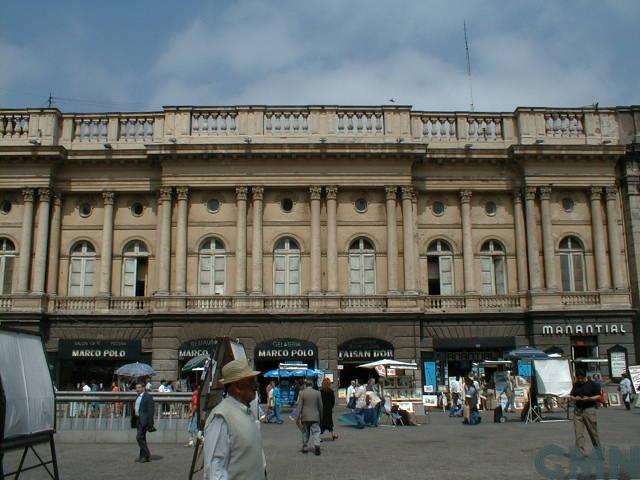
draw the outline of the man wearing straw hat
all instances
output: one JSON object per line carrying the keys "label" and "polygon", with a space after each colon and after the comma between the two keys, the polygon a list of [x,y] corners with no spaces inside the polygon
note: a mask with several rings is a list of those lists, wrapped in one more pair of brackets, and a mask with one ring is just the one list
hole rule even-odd
{"label": "man wearing straw hat", "polygon": [[254,400],[258,386],[256,377],[260,372],[251,369],[246,360],[233,360],[223,367],[220,382],[226,386],[227,396],[213,410],[207,420],[204,431],[204,467],[206,480],[264,480],[266,476],[265,462],[259,425],[250,408],[250,403]]}

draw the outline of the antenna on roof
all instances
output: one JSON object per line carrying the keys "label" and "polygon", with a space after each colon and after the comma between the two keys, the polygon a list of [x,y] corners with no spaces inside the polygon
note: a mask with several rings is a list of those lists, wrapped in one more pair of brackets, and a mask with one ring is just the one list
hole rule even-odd
{"label": "antenna on roof", "polygon": [[465,19],[463,24],[464,30],[464,34],[466,57],[466,65],[467,73],[469,81],[470,97],[470,111],[473,112],[474,110],[473,90],[472,83],[472,79],[470,58],[468,42],[466,25],[466,21]]}
{"label": "antenna on roof", "polygon": [[50,108],[52,107],[53,99],[52,93],[50,92],[47,102],[48,102],[48,108]]}

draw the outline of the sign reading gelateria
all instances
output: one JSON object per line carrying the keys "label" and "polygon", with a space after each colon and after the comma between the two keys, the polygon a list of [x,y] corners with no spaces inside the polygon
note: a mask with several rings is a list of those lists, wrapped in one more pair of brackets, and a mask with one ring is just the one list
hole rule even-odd
{"label": "sign reading gelateria", "polygon": [[256,347],[255,359],[275,359],[279,360],[294,359],[314,359],[317,355],[317,348],[315,344],[304,340],[292,339],[276,339],[259,343]]}
{"label": "sign reading gelateria", "polygon": [[542,335],[587,335],[610,334],[626,334],[625,326],[622,324],[578,324],[574,325],[555,325],[557,326],[545,325],[542,328]]}
{"label": "sign reading gelateria", "polygon": [[141,352],[141,341],[102,340],[59,340],[58,351],[61,358],[84,359],[103,360],[107,359],[118,360],[138,360]]}

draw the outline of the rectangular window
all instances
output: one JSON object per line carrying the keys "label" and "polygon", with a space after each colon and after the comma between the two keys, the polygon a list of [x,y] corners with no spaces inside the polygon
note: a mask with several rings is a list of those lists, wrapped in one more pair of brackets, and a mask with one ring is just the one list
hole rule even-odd
{"label": "rectangular window", "polygon": [[0,272],[1,276],[0,280],[0,294],[4,295],[8,295],[12,293],[12,283],[13,275],[14,257],[10,256],[2,256],[0,259]]}
{"label": "rectangular window", "polygon": [[481,270],[482,292],[483,295],[494,295],[493,272],[493,266],[491,257],[480,257],[481,265]]}
{"label": "rectangular window", "polygon": [[571,269],[570,265],[571,261],[569,254],[561,254],[560,257],[561,266],[562,288],[563,291],[567,292],[571,291]]}
{"label": "rectangular window", "polygon": [[[585,291],[584,272],[584,265],[583,258],[582,254],[578,253],[574,253],[572,256],[573,271],[574,285],[575,291]],[[614,266],[614,268],[622,268],[622,266]]]}
{"label": "rectangular window", "polygon": [[136,292],[136,281],[137,259],[134,257],[125,257],[123,265],[123,278],[122,295],[127,297],[131,296],[135,296]]}
{"label": "rectangular window", "polygon": [[501,256],[497,256],[493,258],[494,262],[495,280],[495,284],[496,288],[495,290],[497,295],[506,295],[507,291],[506,284],[505,257]]}
{"label": "rectangular window", "polygon": [[440,256],[439,259],[440,293],[442,295],[453,295],[453,274],[452,257],[448,256]]}

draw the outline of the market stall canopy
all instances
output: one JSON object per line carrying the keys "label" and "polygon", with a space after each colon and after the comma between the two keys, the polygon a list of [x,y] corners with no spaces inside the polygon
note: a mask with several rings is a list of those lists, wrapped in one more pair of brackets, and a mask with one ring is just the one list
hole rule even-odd
{"label": "market stall canopy", "polygon": [[541,350],[534,347],[526,346],[517,348],[507,353],[506,357],[521,359],[539,359],[548,358],[548,354]]}
{"label": "market stall canopy", "polygon": [[483,368],[495,368],[503,366],[506,367],[512,366],[513,361],[507,360],[487,360],[477,363],[473,363],[474,366],[477,366]]}
{"label": "market stall canopy", "polygon": [[607,363],[608,361],[607,359],[591,358],[578,358],[574,360],[574,363]]}
{"label": "market stall canopy", "polygon": [[384,359],[376,361],[357,366],[360,368],[374,368],[378,366],[384,366],[388,368],[394,369],[398,369],[417,370],[418,368],[416,364],[388,359]]}
{"label": "market stall canopy", "polygon": [[203,370],[203,369],[210,357],[210,355],[200,355],[195,357],[191,359],[186,363],[182,369],[183,372],[192,371],[199,371]]}
{"label": "market stall canopy", "polygon": [[303,369],[297,369],[293,370],[283,369],[276,369],[266,372],[264,375],[265,378],[278,378],[301,377],[315,377],[323,373],[323,370],[310,369],[307,368]]}
{"label": "market stall canopy", "polygon": [[127,364],[115,370],[115,374],[121,376],[135,378],[150,376],[156,375],[157,372],[149,365],[144,363],[138,362],[134,362],[136,363]]}

